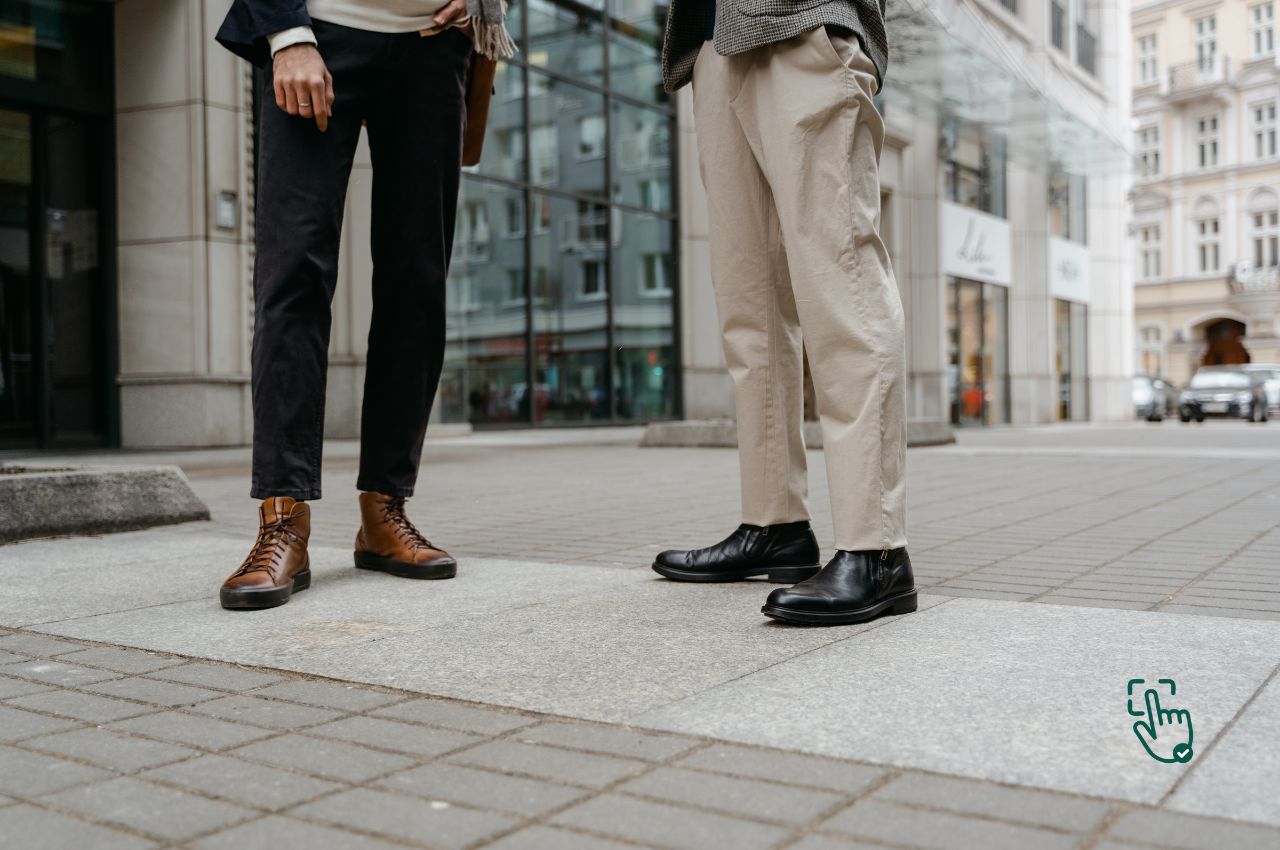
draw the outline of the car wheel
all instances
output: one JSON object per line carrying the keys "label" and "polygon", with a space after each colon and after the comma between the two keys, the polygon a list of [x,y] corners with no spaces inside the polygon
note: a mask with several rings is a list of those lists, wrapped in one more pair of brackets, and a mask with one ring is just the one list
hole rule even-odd
{"label": "car wheel", "polygon": [[1185,413],[1180,413],[1179,418],[1182,423],[1190,423],[1192,418],[1189,414]]}
{"label": "car wheel", "polygon": [[1200,414],[1195,417],[1195,421],[1198,423],[1203,423],[1206,417],[1202,414]]}

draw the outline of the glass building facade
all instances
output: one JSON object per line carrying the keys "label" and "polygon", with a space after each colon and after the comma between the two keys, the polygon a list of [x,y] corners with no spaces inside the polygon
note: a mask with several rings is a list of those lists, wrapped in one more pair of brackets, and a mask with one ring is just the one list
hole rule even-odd
{"label": "glass building facade", "polygon": [[658,60],[665,7],[641,0],[592,0],[586,3],[519,0],[511,4],[509,25],[521,49],[515,59],[499,65],[483,160],[464,174],[448,293],[448,342],[438,407],[442,421],[501,427],[525,425],[646,421],[678,416],[677,251],[674,106],[662,91]]}
{"label": "glass building facade", "polygon": [[41,0],[37,2],[0,2],[0,447],[99,445],[116,440],[115,347],[114,147],[111,129],[113,68],[111,41],[111,5],[97,0]]}

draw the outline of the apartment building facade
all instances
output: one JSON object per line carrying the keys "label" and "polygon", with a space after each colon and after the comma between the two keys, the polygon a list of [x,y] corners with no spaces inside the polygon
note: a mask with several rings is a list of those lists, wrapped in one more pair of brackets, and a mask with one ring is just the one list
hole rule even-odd
{"label": "apartment building facade", "polygon": [[1132,11],[1134,148],[1139,163],[1133,193],[1132,239],[1135,267],[1135,330],[1137,371],[1183,384],[1201,365],[1280,362],[1280,150],[1277,146],[1277,105],[1280,100],[1280,54],[1276,53],[1276,3],[1256,0],[1164,1],[1136,4]]}

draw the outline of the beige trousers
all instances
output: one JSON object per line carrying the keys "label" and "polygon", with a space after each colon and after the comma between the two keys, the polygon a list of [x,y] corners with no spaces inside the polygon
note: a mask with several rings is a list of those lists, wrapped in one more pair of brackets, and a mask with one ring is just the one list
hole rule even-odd
{"label": "beige trousers", "polygon": [[807,471],[803,433],[803,345],[807,350],[820,413],[837,549],[872,550],[905,546],[905,330],[902,306],[886,248],[878,232],[880,197],[878,167],[885,127],[871,99],[877,88],[875,69],[855,38],[831,35],[822,27],[798,37],[727,58],[705,44],[694,71],[694,113],[702,178],[708,194],[711,266],[726,361],[735,386],[744,523],[769,525],[807,519]]}

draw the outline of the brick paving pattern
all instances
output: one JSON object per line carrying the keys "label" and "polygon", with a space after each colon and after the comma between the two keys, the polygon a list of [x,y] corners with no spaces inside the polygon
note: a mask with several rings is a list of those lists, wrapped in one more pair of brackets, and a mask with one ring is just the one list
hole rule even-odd
{"label": "brick paving pattern", "polygon": [[1242,850],[1280,847],[1280,829],[1181,814],[1144,806],[578,721],[431,698],[403,692],[62,640],[20,631],[0,631],[0,846],[123,848],[420,848],[525,850],[775,848],[797,850],[1027,848]]}

